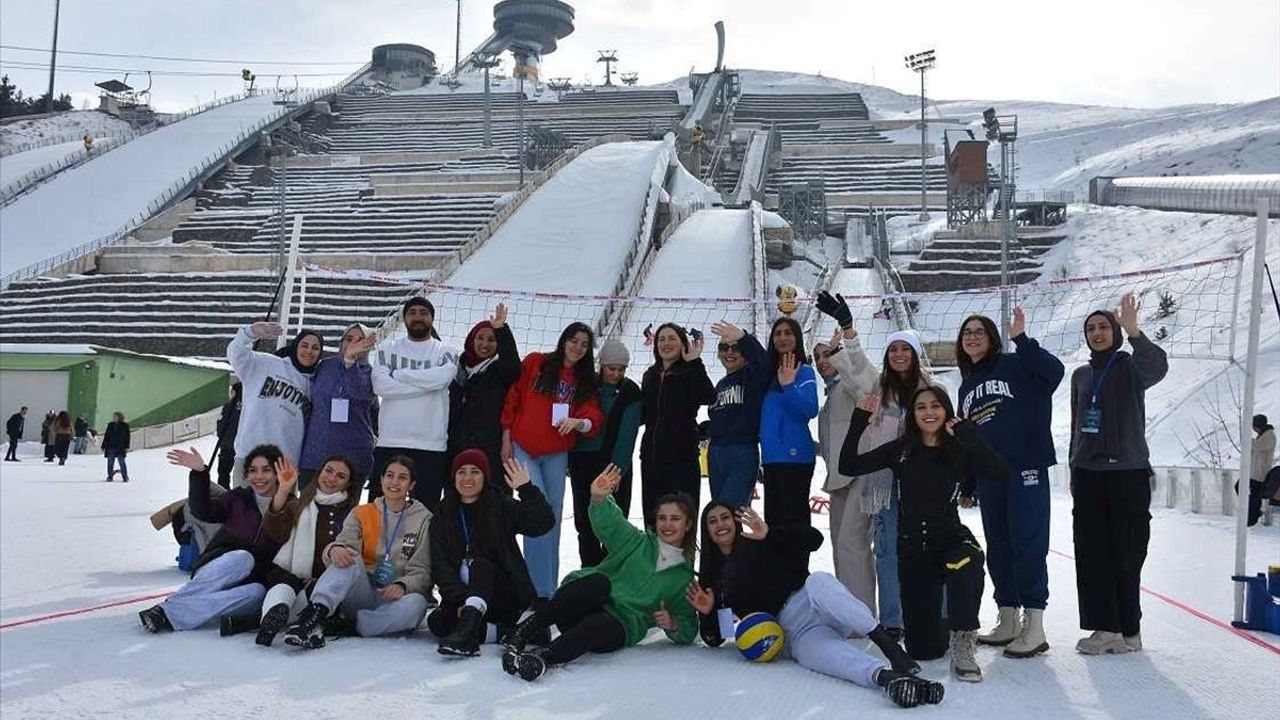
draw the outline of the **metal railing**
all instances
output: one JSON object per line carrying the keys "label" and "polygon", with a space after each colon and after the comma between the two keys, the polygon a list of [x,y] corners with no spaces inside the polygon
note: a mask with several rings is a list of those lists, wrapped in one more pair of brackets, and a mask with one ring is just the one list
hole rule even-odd
{"label": "metal railing", "polygon": [[283,106],[279,112],[263,118],[252,126],[241,130],[233,139],[192,167],[153,199],[144,208],[115,230],[50,258],[42,260],[0,277],[0,291],[19,280],[34,277],[119,241],[178,196],[186,193],[190,185],[224,160],[244,143],[265,128],[297,110],[302,104],[334,92],[336,87],[311,90],[293,107]]}

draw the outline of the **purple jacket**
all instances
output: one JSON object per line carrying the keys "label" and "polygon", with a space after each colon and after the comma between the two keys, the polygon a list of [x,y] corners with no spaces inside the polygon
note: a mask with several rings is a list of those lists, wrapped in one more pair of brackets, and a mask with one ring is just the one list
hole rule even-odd
{"label": "purple jacket", "polygon": [[207,471],[191,471],[189,478],[188,510],[196,519],[210,523],[221,523],[221,527],[207,545],[193,568],[193,572],[214,559],[234,550],[248,550],[255,556],[255,571],[245,582],[259,581],[270,567],[282,543],[274,541],[262,526],[262,517],[253,490],[247,486],[223,493],[216,499],[211,498],[210,477]]}
{"label": "purple jacket", "polygon": [[[365,361],[358,362],[349,368],[345,367],[341,357],[333,356],[320,361],[312,378],[311,393],[312,407],[298,465],[303,470],[319,471],[326,459],[335,454],[345,455],[355,466],[358,475],[361,479],[368,474],[372,467],[375,438],[372,423],[372,409],[375,398],[372,385],[371,366]],[[334,398],[344,398],[349,401],[347,423],[337,423],[330,421]]]}

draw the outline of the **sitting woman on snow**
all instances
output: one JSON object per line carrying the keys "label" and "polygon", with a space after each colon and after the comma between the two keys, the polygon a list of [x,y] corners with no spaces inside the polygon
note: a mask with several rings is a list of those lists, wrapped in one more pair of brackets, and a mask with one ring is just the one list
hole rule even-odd
{"label": "sitting woman on snow", "polygon": [[[906,649],[914,659],[929,660],[942,657],[947,649],[947,626],[950,630],[951,670],[959,681],[981,682],[982,673],[974,658],[979,609],[984,581],[984,555],[972,533],[960,520],[956,504],[959,496],[971,497],[975,476],[1006,478],[1008,469],[1001,456],[981,439],[971,422],[958,420],[944,388],[928,387],[916,390],[910,400],[904,436],[861,454],[859,441],[879,403],[879,396],[869,395],[859,402],[842,449],[838,471],[846,475],[860,475],[886,468],[893,469],[899,504],[898,558]],[[949,623],[942,619],[942,605],[945,585]]]}
{"label": "sitting woman on snow", "polygon": [[[629,523],[612,497],[623,473],[612,464],[592,483],[589,513],[593,530],[609,552],[599,565],[570,573],[551,599],[522,621],[504,641],[503,669],[530,682],[540,677],[548,666],[565,664],[588,652],[607,653],[638,644],[653,626],[660,627],[672,642],[690,644],[698,634],[698,617],[684,595],[693,578],[694,536],[692,503],[685,494],[668,494],[657,499],[655,527],[644,532]],[[544,647],[534,645],[546,642],[551,624],[558,626],[560,635]]]}
{"label": "sitting woman on snow", "polygon": [[438,650],[441,655],[463,657],[479,655],[480,644],[497,640],[500,627],[511,628],[537,596],[515,535],[537,536],[547,532],[555,525],[552,509],[540,490],[530,482],[530,473],[518,459],[510,458],[505,465],[506,486],[517,494],[518,500],[489,483],[489,453],[472,447],[457,453],[452,464],[453,483],[446,487],[439,513],[430,525],[431,574],[441,593],[441,605],[426,618],[430,631],[440,639]]}
{"label": "sitting woman on snow", "polygon": [[327,566],[311,590],[309,603],[286,632],[285,643],[310,650],[325,646],[324,625],[331,614],[340,608],[348,618],[354,618],[356,634],[366,637],[413,631],[421,623],[428,606],[426,595],[431,585],[427,536],[431,514],[424,504],[411,497],[417,478],[413,460],[398,454],[388,461],[380,481],[383,494],[372,502],[358,506],[348,515],[336,540],[324,549],[323,560]]}
{"label": "sitting woman on snow", "polygon": [[[744,617],[761,611],[777,618],[786,635],[784,651],[806,668],[869,688],[882,687],[895,703],[905,708],[941,702],[943,685],[914,676],[921,669],[879,624],[868,607],[828,572],[809,573],[800,557],[816,551],[824,541],[821,532],[805,524],[770,526],[753,510],[746,506],[736,511],[721,501],[713,500],[703,509],[702,524],[705,535],[714,546],[703,549],[703,585],[693,581],[688,588],[687,599],[703,617],[703,639],[711,647],[723,642],[717,615]],[[855,637],[867,637],[881,649],[889,663],[867,654],[848,640]],[[746,524],[751,534],[743,534],[740,522]]]}
{"label": "sitting woman on snow", "polygon": [[298,496],[292,495],[297,478],[281,476],[279,489],[268,508],[263,525],[264,531],[274,540],[282,544],[266,577],[268,588],[259,619],[248,618],[238,621],[225,617],[222,624],[225,635],[258,627],[257,644],[270,646],[278,633],[305,608],[310,590],[325,568],[322,556],[324,549],[336,540],[347,516],[359,500],[359,484],[352,488],[353,479],[359,477],[356,467],[345,456],[337,455],[326,460],[310,485]]}
{"label": "sitting woman on snow", "polygon": [[264,578],[281,544],[263,531],[263,516],[272,500],[279,494],[278,478],[286,479],[291,486],[298,472],[275,445],[261,445],[250,450],[244,458],[244,472],[249,485],[223,493],[215,501],[211,497],[209,470],[201,455],[193,448],[188,451],[173,449],[167,455],[170,463],[190,469],[188,507],[191,515],[202,522],[221,523],[221,528],[208,544],[196,563],[192,579],[163,602],[139,613],[142,624],[150,633],[194,629],[219,616],[251,616],[259,610],[266,592]]}

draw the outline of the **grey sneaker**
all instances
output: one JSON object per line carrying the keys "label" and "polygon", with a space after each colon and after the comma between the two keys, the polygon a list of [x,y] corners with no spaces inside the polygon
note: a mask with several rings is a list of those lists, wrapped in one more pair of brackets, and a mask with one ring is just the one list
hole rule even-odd
{"label": "grey sneaker", "polygon": [[1143,650],[1143,645],[1140,632],[1134,635],[1124,637],[1124,642],[1127,647],[1129,652],[1139,652]]}
{"label": "grey sneaker", "polygon": [[1087,655],[1124,654],[1131,651],[1123,636],[1119,633],[1104,631],[1094,631],[1091,635],[1078,641],[1076,647],[1077,651]]}
{"label": "grey sneaker", "polygon": [[952,631],[951,636],[951,671],[958,680],[966,682],[982,682],[982,672],[975,659],[975,651],[977,631]]}

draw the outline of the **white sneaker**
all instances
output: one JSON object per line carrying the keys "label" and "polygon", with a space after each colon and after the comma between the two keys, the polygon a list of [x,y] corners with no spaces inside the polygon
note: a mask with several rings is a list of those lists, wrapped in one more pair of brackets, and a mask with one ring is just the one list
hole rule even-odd
{"label": "white sneaker", "polygon": [[1020,630],[1018,619],[1018,608],[1012,607],[1000,607],[998,613],[998,623],[989,633],[977,636],[977,643],[983,645],[1002,646],[1007,645],[1019,636]]}
{"label": "white sneaker", "polygon": [[966,682],[982,682],[982,672],[975,659],[976,631],[951,631],[951,671],[958,680]]}
{"label": "white sneaker", "polygon": [[1017,638],[1006,646],[1003,653],[1005,657],[1023,659],[1033,657],[1048,650],[1049,646],[1044,633],[1043,624],[1043,609],[1024,609],[1022,626]]}
{"label": "white sneaker", "polygon": [[1139,652],[1143,650],[1142,638],[1140,632],[1134,635],[1124,637],[1124,642],[1127,647],[1129,652]]}
{"label": "white sneaker", "polygon": [[1091,635],[1078,641],[1076,648],[1078,652],[1088,655],[1119,654],[1125,654],[1131,650],[1120,633],[1103,631],[1094,631]]}

